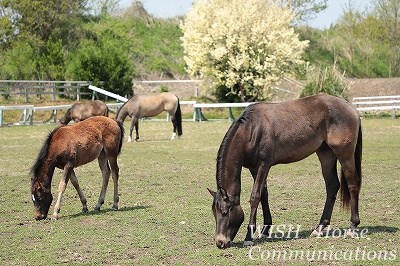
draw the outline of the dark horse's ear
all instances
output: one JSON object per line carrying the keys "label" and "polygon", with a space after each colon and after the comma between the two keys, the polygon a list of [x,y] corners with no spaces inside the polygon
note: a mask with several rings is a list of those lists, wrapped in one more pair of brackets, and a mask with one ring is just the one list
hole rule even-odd
{"label": "dark horse's ear", "polygon": [[208,188],[207,189],[211,195],[215,198],[216,192],[213,191]]}
{"label": "dark horse's ear", "polygon": [[221,189],[220,187],[219,192],[224,200],[229,200],[229,196],[226,190],[222,188]]}

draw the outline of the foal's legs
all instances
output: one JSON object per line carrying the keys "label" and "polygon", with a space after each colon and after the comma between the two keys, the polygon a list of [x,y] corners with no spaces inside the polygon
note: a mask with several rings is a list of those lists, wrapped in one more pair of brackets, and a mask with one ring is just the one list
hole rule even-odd
{"label": "foal's legs", "polygon": [[66,188],[66,186],[70,177],[73,167],[69,165],[66,165],[64,168],[63,176],[60,181],[58,188],[59,192],[58,193],[58,197],[56,203],[54,207],[54,211],[52,217],[52,219],[58,219],[61,205],[61,200]]}
{"label": "foal's legs", "polygon": [[83,213],[87,213],[88,211],[87,205],[87,201],[79,185],[78,180],[73,169],[72,168],[70,178],[71,182],[76,190],[81,201],[82,205],[82,211]]}
{"label": "foal's legs", "polygon": [[108,160],[110,164],[112,175],[114,186],[114,193],[112,210],[118,210],[118,201],[119,203],[118,187],[119,171],[119,167],[117,161],[117,154],[114,155],[116,156],[108,156]]}
{"label": "foal's legs", "polygon": [[98,202],[95,208],[95,211],[99,211],[101,207],[104,203],[107,188],[109,181],[110,174],[111,174],[107,159],[104,150],[102,150],[98,158],[98,163],[102,173],[102,186]]}
{"label": "foal's legs", "polygon": [[336,156],[330,147],[323,143],[319,149],[316,152],[320,161],[326,188],[326,200],[322,215],[318,227],[313,231],[312,235],[319,235],[326,226],[330,224],[331,217],[337,193],[339,189],[340,185],[338,178],[337,171],[337,160]]}
{"label": "foal's legs", "polygon": [[252,171],[253,176],[255,176],[253,187],[250,199],[251,212],[250,213],[250,220],[248,225],[246,237],[244,242],[244,246],[253,245],[253,234],[256,227],[256,219],[257,209],[261,200],[263,206],[264,222],[265,225],[269,225],[272,224],[272,220],[268,204],[268,196],[266,192],[266,178],[270,168],[268,165],[262,164],[259,167]]}

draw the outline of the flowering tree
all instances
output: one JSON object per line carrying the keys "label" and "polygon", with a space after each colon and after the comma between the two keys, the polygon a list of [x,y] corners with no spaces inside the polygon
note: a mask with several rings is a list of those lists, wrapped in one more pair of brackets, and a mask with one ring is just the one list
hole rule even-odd
{"label": "flowering tree", "polygon": [[266,98],[268,88],[271,84],[276,82],[286,73],[291,71],[294,65],[302,64],[301,55],[308,43],[307,41],[299,41],[298,36],[290,25],[294,14],[280,2],[269,0],[199,0],[194,3],[192,10],[187,15],[185,21],[181,26],[183,32],[182,43],[184,48],[187,71],[193,75],[202,75],[206,78],[212,78],[216,89],[224,91],[226,95],[232,94],[242,101]]}

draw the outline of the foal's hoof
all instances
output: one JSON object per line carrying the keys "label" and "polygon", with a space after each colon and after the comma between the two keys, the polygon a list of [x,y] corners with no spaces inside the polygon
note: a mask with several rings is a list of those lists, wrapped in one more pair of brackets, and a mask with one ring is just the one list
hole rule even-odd
{"label": "foal's hoof", "polygon": [[321,231],[317,231],[319,230],[314,229],[312,233],[311,232],[310,237],[319,237],[323,235],[323,232]]}
{"label": "foal's hoof", "polygon": [[118,210],[118,206],[112,206],[111,210],[113,211],[117,211]]}
{"label": "foal's hoof", "polygon": [[94,210],[94,212],[100,212],[100,207],[95,207]]}
{"label": "foal's hoof", "polygon": [[243,243],[243,247],[250,247],[254,245],[254,241],[250,241],[252,240],[248,241],[244,241]]}
{"label": "foal's hoof", "polygon": [[55,221],[59,219],[60,217],[61,216],[57,214],[53,214],[51,217],[51,220]]}

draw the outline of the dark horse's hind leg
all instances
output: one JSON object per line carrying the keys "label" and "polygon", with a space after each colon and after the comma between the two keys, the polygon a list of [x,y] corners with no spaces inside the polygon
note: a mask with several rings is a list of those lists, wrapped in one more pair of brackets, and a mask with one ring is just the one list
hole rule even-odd
{"label": "dark horse's hind leg", "polygon": [[318,227],[313,231],[312,235],[319,235],[324,228],[330,224],[331,217],[337,193],[340,187],[337,171],[337,157],[329,146],[324,142],[316,152],[321,164],[322,172],[325,183],[326,189],[326,200],[322,215]]}

